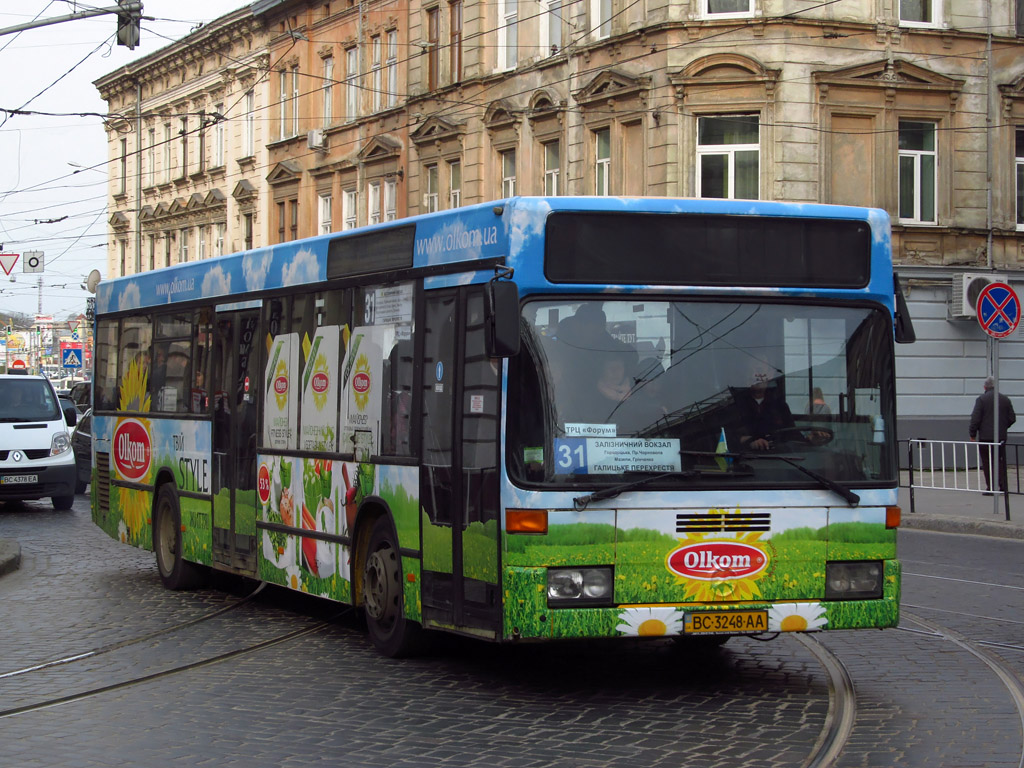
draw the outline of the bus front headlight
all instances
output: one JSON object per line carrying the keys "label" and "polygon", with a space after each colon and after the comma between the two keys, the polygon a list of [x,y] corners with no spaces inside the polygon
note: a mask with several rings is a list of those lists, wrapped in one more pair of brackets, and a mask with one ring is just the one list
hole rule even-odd
{"label": "bus front headlight", "polygon": [[548,569],[547,587],[548,605],[555,606],[610,604],[612,596],[612,568],[607,567]]}
{"label": "bus front headlight", "polygon": [[881,561],[868,561],[864,562],[831,562],[826,564],[826,581],[825,600],[848,600],[877,599],[882,596],[883,586],[883,569]]}

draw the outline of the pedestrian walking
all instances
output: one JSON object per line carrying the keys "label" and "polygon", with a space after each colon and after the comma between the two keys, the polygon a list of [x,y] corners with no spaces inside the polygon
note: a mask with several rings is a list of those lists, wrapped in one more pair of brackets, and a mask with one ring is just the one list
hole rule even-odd
{"label": "pedestrian walking", "polygon": [[[970,440],[986,443],[996,442],[995,431],[995,406],[994,379],[990,376],[984,380],[984,392],[976,400],[972,413],[969,426]],[[999,429],[998,434],[998,454],[999,490],[1005,492],[1007,484],[1006,451],[1005,444],[1008,428],[1015,423],[1016,417],[1011,401],[1006,395],[1000,394],[998,404]],[[980,448],[980,459],[989,495],[993,487],[991,468],[992,449]]]}

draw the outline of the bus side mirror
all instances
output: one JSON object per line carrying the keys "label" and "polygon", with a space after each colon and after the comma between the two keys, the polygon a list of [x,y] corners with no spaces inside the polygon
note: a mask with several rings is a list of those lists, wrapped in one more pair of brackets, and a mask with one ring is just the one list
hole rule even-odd
{"label": "bus side mirror", "polygon": [[916,334],[904,295],[902,291],[898,274],[894,273],[895,306],[894,321],[894,333],[896,343],[914,343],[916,339]]}
{"label": "bus side mirror", "polygon": [[520,346],[519,300],[518,288],[516,283],[509,280],[492,280],[487,287],[486,343],[488,356],[495,358],[508,358],[518,354]]}

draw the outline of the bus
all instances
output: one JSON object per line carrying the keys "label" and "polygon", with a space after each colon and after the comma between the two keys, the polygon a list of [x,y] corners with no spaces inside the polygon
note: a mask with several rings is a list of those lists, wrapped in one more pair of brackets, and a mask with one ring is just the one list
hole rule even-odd
{"label": "bus", "polygon": [[899,616],[900,571],[895,541],[899,524],[894,342],[912,340],[913,331],[892,266],[889,218],[878,209],[756,201],[595,197],[517,197],[294,241],[104,281],[96,296],[92,516],[97,526],[126,544],[154,551],[161,580],[171,590],[197,586],[212,568],[356,606],[364,611],[370,640],[386,656],[412,654],[428,629],[502,642],[660,636],[712,646],[734,636],[896,626]]}

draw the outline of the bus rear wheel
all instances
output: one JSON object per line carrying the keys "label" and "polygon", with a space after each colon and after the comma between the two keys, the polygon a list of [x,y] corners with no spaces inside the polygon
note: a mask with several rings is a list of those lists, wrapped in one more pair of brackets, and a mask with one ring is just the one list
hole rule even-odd
{"label": "bus rear wheel", "polygon": [[420,649],[422,638],[422,630],[419,624],[404,617],[403,587],[400,554],[388,519],[383,517],[374,523],[363,564],[362,579],[362,599],[369,635],[378,651],[387,657],[399,657],[412,655]]}
{"label": "bus rear wheel", "polygon": [[165,587],[172,590],[182,590],[195,588],[203,583],[206,573],[205,568],[184,560],[182,552],[182,531],[180,510],[176,494],[170,484],[164,484],[158,491],[154,516],[153,541],[159,575]]}

